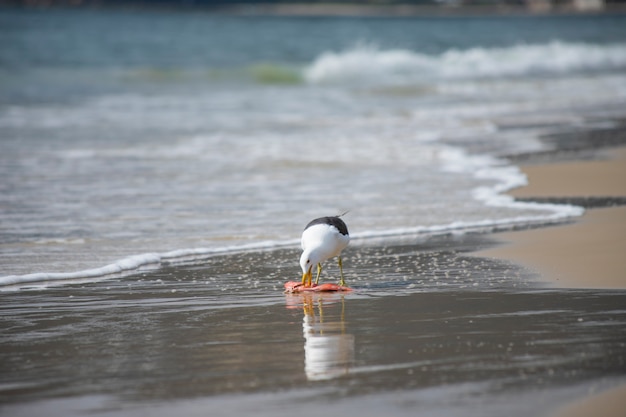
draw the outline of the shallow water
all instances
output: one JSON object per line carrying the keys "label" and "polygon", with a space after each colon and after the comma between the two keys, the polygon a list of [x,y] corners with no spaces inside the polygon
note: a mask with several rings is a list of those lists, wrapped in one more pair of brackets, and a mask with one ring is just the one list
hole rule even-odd
{"label": "shallow water", "polygon": [[[211,257],[198,266],[173,267],[121,279],[1,293],[1,322],[3,342],[0,347],[1,398],[3,414],[24,415],[46,407],[61,415],[80,415],[93,412],[106,415],[168,415],[174,411],[192,415],[209,411],[222,416],[255,410],[269,415],[316,414],[327,409],[371,415],[383,409],[393,414],[458,415],[541,415],[583,393],[625,382],[626,294],[622,291],[556,291],[543,289],[528,272],[504,262],[466,256],[465,250],[490,244],[483,235],[384,246],[357,246],[346,252],[344,265],[353,293],[296,295],[282,294],[282,282],[298,276],[291,260],[297,258],[297,251],[280,250]],[[329,264],[322,277],[331,281],[337,269]]]}

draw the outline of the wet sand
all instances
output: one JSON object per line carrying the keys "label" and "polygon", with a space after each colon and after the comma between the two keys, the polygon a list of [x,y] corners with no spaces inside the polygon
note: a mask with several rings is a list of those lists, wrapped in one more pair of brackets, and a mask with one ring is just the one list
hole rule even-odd
{"label": "wet sand", "polygon": [[602,393],[584,399],[563,407],[556,412],[552,417],[587,417],[591,416],[614,417],[623,417],[626,411],[626,385],[614,389],[610,389]]}
{"label": "wet sand", "polygon": [[[477,253],[481,256],[507,259],[523,264],[535,270],[549,286],[563,288],[593,288],[626,289],[626,206],[613,207],[588,208],[582,218],[570,224],[498,235],[503,245]],[[528,177],[529,185],[509,193],[517,198],[585,198],[591,200],[598,197],[610,202],[611,197],[626,197],[626,147],[601,151],[599,160],[566,162],[538,165],[530,165],[521,167]],[[597,394],[589,394],[577,401],[562,407],[555,412],[554,417],[574,417],[596,415],[611,417],[623,416],[626,409],[626,384]]]}
{"label": "wet sand", "polygon": [[598,153],[597,160],[574,161],[533,165],[523,165],[522,169],[528,177],[528,186],[513,190],[510,194],[516,197],[573,197],[596,196],[626,196],[626,147],[604,149]]}
{"label": "wet sand", "polygon": [[[469,256],[470,250],[489,244],[489,235],[444,236],[410,244],[350,247],[343,264],[353,294],[282,294],[279,283],[297,272],[297,249],[215,256],[196,266],[175,267],[117,280],[1,294],[0,327],[4,329],[0,353],[0,414],[15,416],[143,416],[200,415],[311,416],[328,415],[393,416],[511,417],[546,416],[592,389],[597,392],[616,386],[623,378],[626,293],[599,291],[539,291],[518,267],[507,262]],[[243,277],[241,265],[246,261],[256,266]]]}
{"label": "wet sand", "polygon": [[[509,259],[526,265],[533,269],[551,286],[563,288],[626,288],[626,206],[589,208],[582,217],[569,224],[497,235],[503,244],[495,248],[476,253],[481,256]],[[567,198],[626,197],[626,147],[601,151],[600,160],[565,162],[541,165],[529,165],[521,167],[529,178],[529,185],[509,193],[517,198]]]}

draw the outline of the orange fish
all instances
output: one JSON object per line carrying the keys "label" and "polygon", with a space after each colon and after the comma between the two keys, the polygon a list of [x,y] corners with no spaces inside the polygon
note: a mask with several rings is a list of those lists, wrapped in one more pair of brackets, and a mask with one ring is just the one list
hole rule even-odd
{"label": "orange fish", "polygon": [[316,284],[314,283],[309,286],[305,285],[300,282],[293,281],[289,281],[284,284],[285,292],[288,293],[313,292],[326,292],[349,291],[353,291],[349,287],[331,283]]}

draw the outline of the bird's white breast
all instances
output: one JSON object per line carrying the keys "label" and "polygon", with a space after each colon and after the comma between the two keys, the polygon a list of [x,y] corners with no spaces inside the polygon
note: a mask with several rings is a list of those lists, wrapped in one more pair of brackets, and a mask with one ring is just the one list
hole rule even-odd
{"label": "bird's white breast", "polygon": [[339,255],[342,250],[349,244],[349,236],[341,234],[335,227],[325,224],[317,224],[306,229],[302,234],[301,245],[303,250],[316,250],[321,256],[321,258],[326,259]]}

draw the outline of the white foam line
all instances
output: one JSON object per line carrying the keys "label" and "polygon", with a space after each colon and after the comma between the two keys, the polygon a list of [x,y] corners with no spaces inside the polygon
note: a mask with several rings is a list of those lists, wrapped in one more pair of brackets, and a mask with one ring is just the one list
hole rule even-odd
{"label": "white foam line", "polygon": [[516,166],[493,166],[477,171],[474,175],[478,178],[489,178],[500,180],[500,183],[492,187],[478,187],[473,190],[472,195],[474,198],[485,203],[486,205],[494,207],[508,207],[518,209],[545,211],[552,211],[552,215],[524,216],[512,219],[517,222],[522,221],[533,222],[544,221],[552,222],[580,216],[585,212],[583,207],[566,204],[553,204],[530,202],[524,202],[516,201],[514,197],[503,193],[528,184],[526,175]]}
{"label": "white foam line", "polygon": [[39,282],[67,280],[73,280],[91,278],[98,278],[120,274],[129,271],[134,271],[149,265],[159,264],[162,258],[157,254],[149,253],[141,255],[131,256],[103,267],[68,273],[38,273],[23,275],[12,275],[0,277],[0,286],[5,286],[18,285]]}
{"label": "white foam line", "polygon": [[[521,225],[547,225],[563,221],[571,217],[558,214],[549,216],[523,216],[515,217],[499,220],[486,220],[471,222],[454,222],[446,225],[424,226],[420,226],[409,228],[402,228],[379,231],[368,231],[352,234],[350,239],[361,239],[384,238],[405,236],[412,235],[439,235],[451,233],[457,233],[461,234],[479,231],[485,231],[485,232],[503,229],[512,229],[516,226]],[[543,209],[548,205],[540,204],[536,204]],[[573,208],[578,209],[578,207],[572,206]]]}
{"label": "white foam line", "polygon": [[474,231],[492,231],[498,228],[512,228],[518,225],[549,224],[565,221],[571,218],[581,216],[584,212],[584,208],[577,206],[565,204],[553,204],[517,201],[511,196],[503,193],[528,184],[527,177],[518,167],[487,155],[470,155],[460,148],[450,147],[443,150],[440,155],[445,162],[443,167],[445,171],[471,175],[478,179],[493,180],[497,181],[495,185],[478,187],[472,190],[472,197],[488,206],[552,212],[551,214],[543,214],[511,217],[498,220],[488,219],[471,222],[459,221],[444,225],[424,226],[377,231],[369,231],[350,235],[357,239],[380,238],[408,235],[432,235],[459,232],[466,233]]}
{"label": "white foam line", "polygon": [[582,207],[565,204],[549,204],[517,201],[511,196],[503,193],[528,184],[527,176],[518,167],[507,162],[487,155],[470,155],[460,148],[449,148],[442,152],[442,156],[446,161],[443,169],[451,172],[466,173],[480,179],[496,181],[495,185],[478,187],[472,190],[472,197],[491,207],[505,207],[531,210],[552,211],[553,215],[526,216],[502,220],[502,222],[539,221],[545,221],[552,222],[580,216],[585,212]]}
{"label": "white foam line", "polygon": [[233,253],[293,246],[300,240],[288,240],[286,241],[267,241],[243,245],[215,248],[197,248],[176,250],[160,254],[156,253],[149,253],[131,256],[114,262],[103,267],[64,273],[37,273],[22,275],[12,275],[0,277],[0,291],[3,287],[20,286],[27,284],[53,282],[57,283],[65,281],[84,281],[90,279],[105,279],[133,273],[146,268],[156,269],[165,264],[184,263],[220,254]]}

